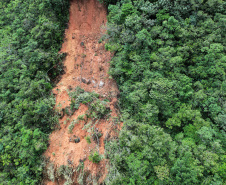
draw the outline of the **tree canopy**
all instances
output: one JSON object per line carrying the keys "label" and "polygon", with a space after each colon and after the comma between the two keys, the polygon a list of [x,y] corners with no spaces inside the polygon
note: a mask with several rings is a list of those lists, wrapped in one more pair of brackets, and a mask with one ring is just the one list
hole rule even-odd
{"label": "tree canopy", "polygon": [[225,59],[225,23],[226,19],[225,10],[226,2],[219,0],[203,0],[199,1],[189,0],[180,0],[172,1],[164,0],[152,1],[142,0],[138,1],[132,0],[121,0],[115,5],[109,5],[107,44],[106,49],[116,53],[111,62],[110,73],[117,82],[120,92],[120,104],[124,125],[118,140],[107,143],[107,155],[111,162],[110,172],[106,184],[219,184],[225,184],[225,151],[226,126],[225,107],[225,95],[226,90],[225,75],[226,64]]}
{"label": "tree canopy", "polygon": [[0,180],[0,185],[21,184],[40,184],[43,167],[43,161],[40,155],[46,150],[48,141],[48,135],[54,125],[57,121],[53,111],[53,107],[55,103],[54,97],[50,95],[53,83],[52,82],[62,71],[62,62],[63,54],[58,54],[63,39],[63,35],[68,17],[69,2],[58,0],[37,0],[33,1],[13,0],[2,0],[0,3],[0,67]]}

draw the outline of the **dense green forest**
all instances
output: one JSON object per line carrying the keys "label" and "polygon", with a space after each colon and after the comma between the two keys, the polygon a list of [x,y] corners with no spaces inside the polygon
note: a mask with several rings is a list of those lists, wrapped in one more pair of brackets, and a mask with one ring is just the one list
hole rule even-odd
{"label": "dense green forest", "polygon": [[115,5],[109,5],[108,30],[106,49],[115,52],[114,58],[112,59],[110,73],[117,82],[120,92],[120,103],[122,118],[124,125],[117,140],[107,143],[107,155],[111,162],[110,169],[106,184],[116,185],[120,184],[141,185],[164,184],[182,184],[191,185],[195,184],[218,185],[226,183],[226,155],[225,151],[226,139],[226,117],[225,113],[226,103],[225,95],[226,91],[225,74],[226,64],[225,47],[226,3],[221,0],[157,0],[153,1],[143,0],[121,0]]}
{"label": "dense green forest", "polygon": [[[116,80],[120,91],[119,105],[121,113],[121,119],[124,125],[117,139],[106,141],[106,157],[110,162],[109,173],[105,181],[106,185],[166,185],[170,184],[177,185],[184,184],[222,185],[226,183],[226,83],[225,79],[226,61],[225,51],[226,9],[226,3],[222,0],[98,0],[108,5],[108,31],[106,37],[106,49],[116,53],[111,62],[110,75]],[[62,65],[63,54],[58,54],[62,43],[63,35],[68,19],[69,2],[65,0],[1,0],[0,5],[0,131],[0,185],[29,184],[41,184],[43,170],[45,163],[41,155],[47,148],[49,134],[53,129],[58,120],[53,110],[55,103],[54,97],[51,93],[55,79],[63,72]]]}
{"label": "dense green forest", "polygon": [[58,74],[62,73],[62,62],[63,54],[58,54],[62,43],[64,30],[68,21],[69,2],[60,0],[1,0],[0,3],[0,96],[0,185],[30,184],[39,184],[42,177],[43,161],[41,154],[46,150],[48,142],[48,135],[58,120],[53,111],[53,107],[55,103],[54,96],[51,96],[52,82]]}

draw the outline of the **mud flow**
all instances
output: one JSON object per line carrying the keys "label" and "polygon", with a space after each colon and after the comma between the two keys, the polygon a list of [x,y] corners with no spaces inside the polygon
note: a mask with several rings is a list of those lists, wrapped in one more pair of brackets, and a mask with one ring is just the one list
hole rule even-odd
{"label": "mud flow", "polygon": [[[69,183],[68,184],[93,184],[93,183],[100,184],[104,179],[107,173],[107,168],[108,160],[103,157],[99,163],[94,163],[89,160],[89,156],[95,151],[104,157],[104,141],[114,136],[113,130],[116,130],[120,126],[114,123],[114,118],[118,115],[116,107],[118,91],[116,83],[109,77],[108,72],[110,64],[109,64],[112,54],[105,50],[104,43],[100,42],[101,37],[105,32],[105,27],[107,20],[107,15],[106,8],[96,0],[72,0],[70,8],[70,15],[68,28],[65,32],[65,39],[60,52],[68,53],[64,62],[65,69],[65,73],[53,91],[56,96],[56,105],[55,109],[63,110],[71,105],[71,100],[68,91],[73,91],[79,86],[87,92],[95,92],[100,95],[100,100],[107,99],[107,107],[110,111],[109,118],[101,119],[94,123],[90,122],[93,127],[93,132],[101,133],[101,137],[96,142],[92,136],[92,132],[88,132],[88,129],[84,128],[90,120],[88,117],[86,121],[81,119],[69,132],[69,127],[72,122],[78,119],[87,112],[88,106],[81,103],[78,109],[74,111],[71,115],[63,114],[59,121],[59,129],[57,129],[50,135],[48,148],[44,155],[48,159],[47,166],[47,174],[43,183],[48,185]],[[87,141],[87,136],[90,136],[90,145]]]}

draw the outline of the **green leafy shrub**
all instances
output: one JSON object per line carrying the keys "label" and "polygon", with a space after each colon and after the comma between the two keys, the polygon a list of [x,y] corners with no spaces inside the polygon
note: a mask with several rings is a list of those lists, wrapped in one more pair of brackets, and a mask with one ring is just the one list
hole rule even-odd
{"label": "green leafy shrub", "polygon": [[101,119],[109,115],[110,111],[110,109],[111,108],[107,107],[107,102],[105,101],[98,100],[94,101],[94,102],[90,104],[89,109],[89,111],[91,115],[91,117],[98,119]]}
{"label": "green leafy shrub", "polygon": [[72,134],[72,131],[76,123],[78,123],[78,120],[73,120],[69,126],[68,129],[70,134],[71,132]]}
{"label": "green leafy shrub", "polygon": [[47,164],[47,173],[49,180],[51,180],[53,183],[55,181],[54,170],[55,172],[54,168],[54,164],[50,163],[51,164]]}
{"label": "green leafy shrub", "polygon": [[85,138],[88,144],[91,144],[91,137],[90,136],[86,136]]}
{"label": "green leafy shrub", "polygon": [[66,106],[64,110],[65,114],[67,114],[69,116],[73,115],[72,114],[72,113],[69,106],[67,108]]}
{"label": "green leafy shrub", "polygon": [[85,120],[85,115],[79,115],[77,118],[77,120],[81,121]]}
{"label": "green leafy shrub", "polygon": [[[82,103],[88,105],[89,109],[90,110],[86,113],[86,117],[88,118],[90,117],[96,119],[101,119],[108,116],[110,112],[110,109],[107,103],[109,100],[107,99],[103,100],[103,101],[98,99],[99,97],[99,95],[97,93],[93,92],[86,92],[82,89],[80,87],[76,87],[75,90],[72,90],[68,92],[68,93],[71,98],[71,105],[70,103],[71,110],[75,109],[74,110],[79,108],[80,103]],[[85,120],[80,116],[79,115],[78,120]]]}
{"label": "green leafy shrub", "polygon": [[77,87],[73,90],[69,91],[68,93],[71,99],[71,102],[70,107],[72,111],[73,112],[79,108],[80,104],[80,103],[87,104],[91,103],[93,101],[98,98],[99,98],[99,95],[94,92],[86,92],[78,86],[79,87]]}
{"label": "green leafy shrub", "polygon": [[72,175],[73,177],[74,170],[73,168],[65,165],[61,165],[56,171],[56,176],[59,178],[63,178],[67,181],[63,184],[65,185],[69,185],[73,184]]}
{"label": "green leafy shrub", "polygon": [[88,159],[94,163],[99,163],[101,161],[101,157],[99,153],[96,151],[92,153],[91,153],[88,158]]}

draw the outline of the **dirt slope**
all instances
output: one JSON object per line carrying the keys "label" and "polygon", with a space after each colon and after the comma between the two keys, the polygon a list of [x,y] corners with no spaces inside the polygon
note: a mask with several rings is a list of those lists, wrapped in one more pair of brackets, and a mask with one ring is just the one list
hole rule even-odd
{"label": "dirt slope", "polygon": [[[70,16],[68,29],[65,32],[65,41],[60,52],[66,52],[67,54],[64,64],[65,68],[65,73],[53,92],[56,96],[56,105],[62,104],[61,108],[64,108],[70,105],[70,99],[67,92],[68,89],[78,86],[82,87],[86,91],[94,91],[105,97],[110,99],[111,117],[116,117],[117,115],[114,105],[117,101],[118,90],[115,82],[111,79],[109,79],[108,71],[109,67],[109,62],[112,54],[104,49],[104,43],[98,43],[99,40],[104,32],[104,26],[107,20],[106,8],[96,0],[72,0],[70,8]],[[61,119],[59,121],[60,125],[60,129],[53,132],[50,136],[49,146],[44,155],[47,157],[54,166],[55,170],[62,165],[67,165],[76,169],[80,160],[84,160],[84,170],[89,171],[92,176],[98,176],[98,184],[102,182],[107,172],[106,167],[107,160],[103,159],[99,164],[94,164],[87,159],[92,149],[99,150],[100,154],[104,154],[104,139],[110,132],[112,128],[112,119],[107,120],[103,120],[95,126],[101,131],[103,135],[100,139],[99,147],[93,142],[90,144],[83,138],[89,134],[83,128],[84,124],[76,124],[71,135],[68,131],[68,126],[73,119],[77,119],[78,116],[84,114],[88,107],[82,104],[79,109],[70,117],[66,115]],[[52,185],[53,184],[63,184],[64,180],[56,180],[53,182],[46,180],[44,184]],[[81,139],[79,143],[70,142],[70,138],[74,135],[78,136]],[[73,173],[73,184],[77,184],[77,175]],[[68,164],[70,160],[72,164]]]}

